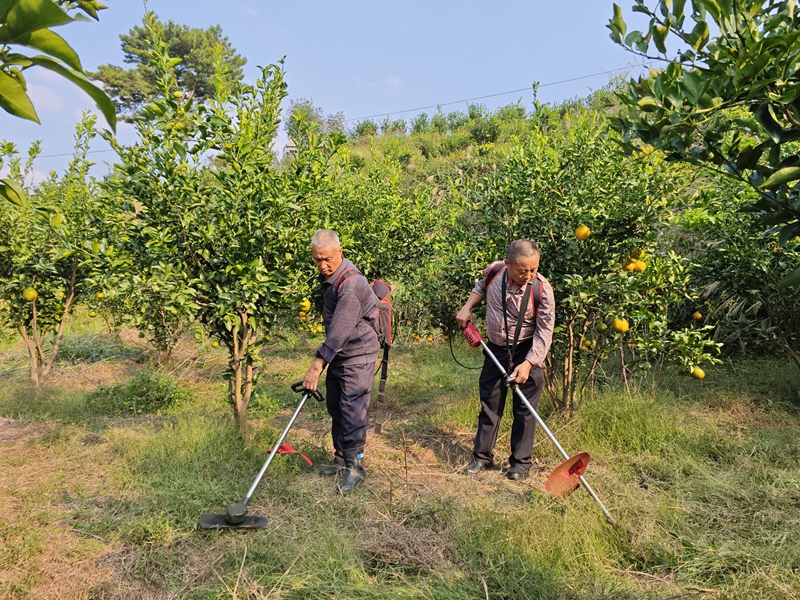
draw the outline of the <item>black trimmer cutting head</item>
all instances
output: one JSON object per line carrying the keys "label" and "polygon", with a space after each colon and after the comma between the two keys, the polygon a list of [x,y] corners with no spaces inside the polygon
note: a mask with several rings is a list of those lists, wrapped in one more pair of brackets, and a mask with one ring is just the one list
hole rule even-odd
{"label": "black trimmer cutting head", "polygon": [[260,516],[243,516],[241,521],[237,523],[232,523],[227,520],[227,515],[207,513],[200,516],[200,527],[204,529],[260,529],[266,527],[268,523],[268,518]]}
{"label": "black trimmer cutting head", "polygon": [[200,522],[201,528],[208,529],[221,529],[225,528],[242,529],[257,529],[265,527],[268,523],[267,517],[251,516],[247,516],[247,505],[244,501],[230,504],[225,515],[220,514],[208,513],[201,515]]}
{"label": "black trimmer cutting head", "polygon": [[240,502],[234,503],[229,506],[225,515],[212,513],[202,514],[200,520],[200,527],[204,529],[259,529],[267,526],[269,520],[265,517],[253,516],[247,516],[247,509],[248,503],[260,481],[274,457],[279,451],[287,434],[307,399],[312,396],[322,402],[324,398],[318,390],[311,391],[303,389],[301,381],[292,385],[292,390],[303,395],[289,422],[276,442],[261,470],[245,496]]}

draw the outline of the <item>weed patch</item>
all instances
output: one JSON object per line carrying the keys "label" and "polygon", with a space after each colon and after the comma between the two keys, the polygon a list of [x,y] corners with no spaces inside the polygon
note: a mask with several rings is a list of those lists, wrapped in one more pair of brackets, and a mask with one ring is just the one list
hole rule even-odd
{"label": "weed patch", "polygon": [[176,406],[189,400],[191,395],[174,381],[166,376],[145,371],[140,371],[127,381],[118,384],[104,385],[86,395],[86,402],[90,409],[99,414],[126,416],[163,413]]}

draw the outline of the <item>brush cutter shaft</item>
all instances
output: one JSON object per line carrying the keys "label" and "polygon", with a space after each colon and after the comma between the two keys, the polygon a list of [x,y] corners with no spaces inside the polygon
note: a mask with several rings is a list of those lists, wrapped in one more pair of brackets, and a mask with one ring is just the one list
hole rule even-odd
{"label": "brush cutter shaft", "polygon": [[[507,383],[512,389],[532,414],[539,425],[549,438],[554,444],[565,460],[570,458],[547,426],[522,392],[517,384],[509,380],[510,376],[497,358],[491,351],[484,341],[480,341],[486,355],[490,357],[497,367],[505,376]],[[587,491],[600,507],[608,520],[612,523],[616,523],[616,521],[612,516],[582,475],[578,478]]]}
{"label": "brush cutter shaft", "polygon": [[255,480],[248,491],[241,503],[246,506],[275,455],[300,412],[306,401],[314,393],[305,391],[294,413],[278,439],[274,444],[273,448]]}

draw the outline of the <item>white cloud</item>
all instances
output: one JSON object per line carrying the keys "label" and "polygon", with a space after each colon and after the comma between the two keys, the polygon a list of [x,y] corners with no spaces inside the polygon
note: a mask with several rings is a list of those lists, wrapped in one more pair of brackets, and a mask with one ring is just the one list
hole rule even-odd
{"label": "white cloud", "polygon": [[68,108],[63,96],[56,90],[51,87],[33,84],[28,84],[28,94],[38,114],[48,113],[53,114],[60,114],[65,112]]}
{"label": "white cloud", "polygon": [[391,87],[395,89],[396,89],[402,86],[403,84],[402,80],[399,77],[395,76],[390,76],[386,81],[387,84]]}

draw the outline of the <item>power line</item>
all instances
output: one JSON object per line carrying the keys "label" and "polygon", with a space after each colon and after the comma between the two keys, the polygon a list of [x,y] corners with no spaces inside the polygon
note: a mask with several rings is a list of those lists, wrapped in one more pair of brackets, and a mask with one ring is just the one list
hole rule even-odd
{"label": "power line", "polygon": [[[38,155],[37,158],[61,157],[64,156],[72,156],[76,153],[72,152],[68,152],[70,153],[65,153],[45,155]],[[87,154],[92,153],[102,153],[113,152],[115,151],[110,149],[108,150],[98,150],[90,151],[92,150],[86,152]]]}
{"label": "power line", "polygon": [[[532,85],[528,87],[492,94],[476,97],[426,106],[378,114],[357,118],[345,119],[344,122],[358,121],[380,117],[436,108],[456,104],[516,93],[528,91],[532,89]],[[563,80],[539,84],[538,88],[548,87],[608,74],[622,71],[651,64],[656,61],[648,61],[639,65],[632,67],[628,66],[606,71],[571,78]]]}

